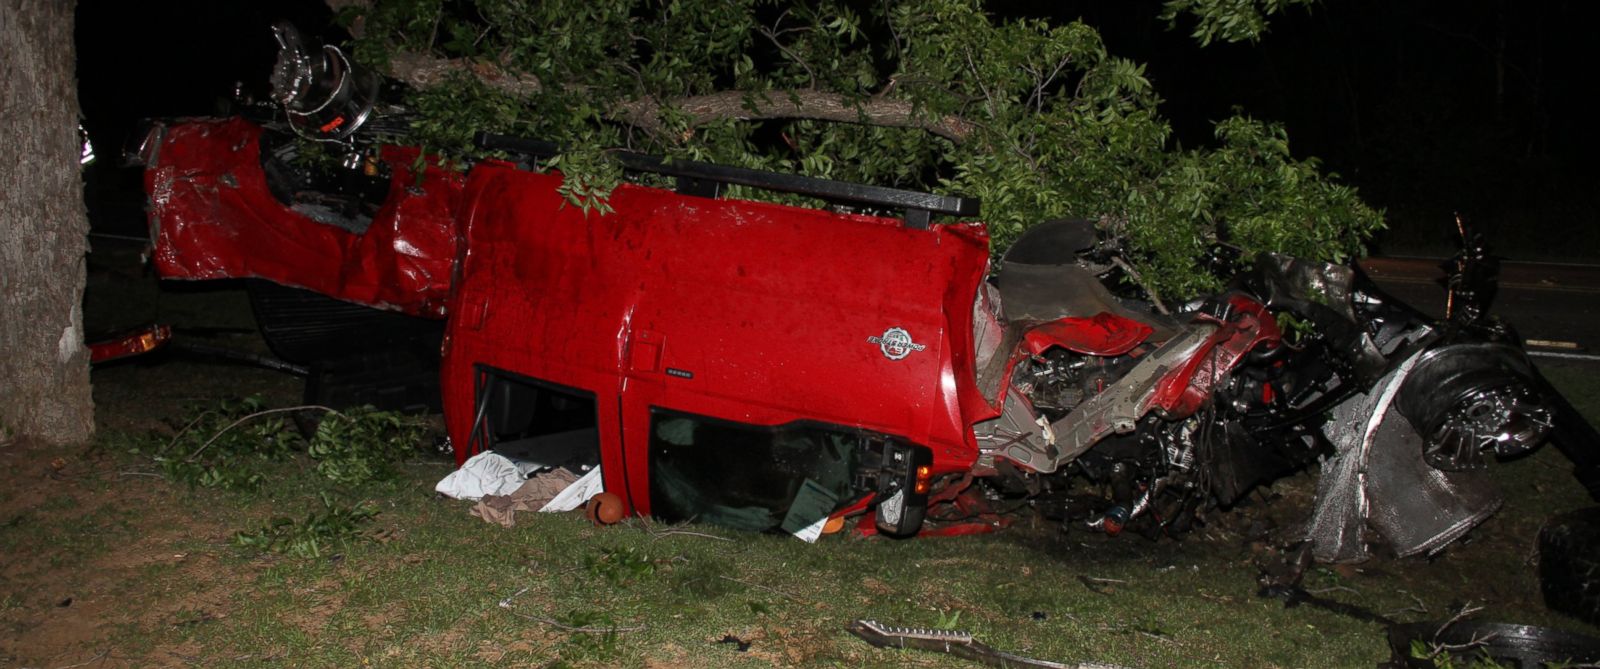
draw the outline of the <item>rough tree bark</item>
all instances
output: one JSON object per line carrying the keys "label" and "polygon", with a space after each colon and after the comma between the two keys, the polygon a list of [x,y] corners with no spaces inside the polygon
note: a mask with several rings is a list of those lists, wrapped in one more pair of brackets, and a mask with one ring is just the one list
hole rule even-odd
{"label": "rough tree bark", "polygon": [[81,300],[84,287],[87,221],[79,172],[73,0],[0,0],[0,125],[0,145],[6,153],[0,161],[0,426],[9,434],[57,444],[83,442],[91,436],[94,428],[87,353],[83,343]]}

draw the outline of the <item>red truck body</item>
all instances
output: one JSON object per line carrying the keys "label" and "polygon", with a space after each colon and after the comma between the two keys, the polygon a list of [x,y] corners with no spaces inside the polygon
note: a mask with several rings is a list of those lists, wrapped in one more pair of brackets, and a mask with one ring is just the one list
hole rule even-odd
{"label": "red truck body", "polygon": [[[606,489],[618,493],[637,513],[651,513],[650,417],[661,410],[757,428],[807,426],[858,432],[927,449],[923,480],[971,471],[980,454],[971,426],[1000,412],[976,387],[973,319],[989,261],[988,236],[980,223],[946,223],[920,228],[898,219],[731,199],[697,197],[628,183],[611,193],[608,212],[585,211],[566,202],[558,190],[563,176],[481,161],[466,175],[431,165],[419,171],[416,150],[385,145],[376,154],[392,185],[362,232],[317,221],[309,210],[272,192],[263,165],[261,129],[247,120],[189,120],[166,126],[146,149],[155,265],[162,276],[175,279],[260,278],[360,304],[428,318],[447,318],[440,380],[447,426],[459,462],[497,442],[482,424],[488,371],[589,399]],[[856,500],[873,491],[856,488]]]}
{"label": "red truck body", "polygon": [[[464,246],[446,339],[443,375],[446,416],[459,459],[471,454],[476,368],[483,365],[590,394],[596,399],[605,484],[642,513],[650,513],[647,443],[652,410],[665,409],[763,427],[810,421],[891,435],[933,450],[933,475],[969,471],[978,455],[970,425],[997,413],[976,390],[973,366],[973,304],[988,263],[987,234],[979,224],[936,225],[926,231],[907,227],[898,219],[843,214],[749,201],[699,198],[630,184],[619,187],[608,200],[613,213],[586,212],[565,203],[557,190],[561,175],[532,173],[499,163],[476,166],[466,190]],[[910,337],[896,349],[895,330]]]}
{"label": "red truck body", "polygon": [[[1076,513],[1087,527],[1114,534],[1133,521],[1149,532],[1178,531],[1199,503],[1229,504],[1254,486],[1334,452],[1338,459],[1315,518],[1353,519],[1307,531],[1325,561],[1359,560],[1368,511],[1343,489],[1372,494],[1377,529],[1402,555],[1434,551],[1492,513],[1499,498],[1478,476],[1478,443],[1510,444],[1495,453],[1513,456],[1535,446],[1553,421],[1531,390],[1537,378],[1522,353],[1479,324],[1442,328],[1391,305],[1347,268],[1277,256],[1259,258],[1244,288],[1209,298],[1168,320],[1117,299],[1085,261],[1088,221],[1042,221],[1008,252],[991,282],[989,239],[981,222],[930,222],[931,215],[970,215],[976,204],[955,198],[625,155],[626,170],[677,179],[678,192],[626,182],[588,212],[565,199],[562,174],[487,158],[458,173],[401,146],[350,145],[331,177],[284,158],[299,146],[244,119],[196,119],[159,126],[143,147],[156,269],[167,279],[258,278],[319,293],[257,300],[258,314],[326,316],[331,323],[385,309],[432,328],[398,343],[440,345],[438,394],[458,463],[489,449],[541,467],[592,473],[634,513],[815,537],[827,519],[870,509],[861,531],[914,534],[928,518],[945,534],[984,531],[1003,524],[986,499],[1035,497],[1070,506],[1075,475],[1107,492]],[[1358,468],[1372,440],[1340,427],[1358,420],[1399,426],[1381,448],[1404,457],[1371,482]],[[808,208],[719,197],[728,183],[835,198],[855,208]],[[365,330],[336,327],[323,333],[383,353],[361,357],[363,373],[388,362],[383,333],[393,321],[371,320]],[[1274,310],[1303,314],[1323,328],[1314,346],[1284,347]],[[549,145],[492,136],[483,147],[534,162]],[[1399,407],[1368,406],[1370,388],[1398,389]],[[336,343],[325,336],[298,339],[300,354]],[[1406,420],[1430,424],[1428,442]],[[904,211],[904,219],[850,212]]]}
{"label": "red truck body", "polygon": [[[1467,307],[1447,323],[1431,321],[1394,302],[1350,267],[1263,253],[1225,292],[1186,304],[1173,319],[1150,313],[1104,280],[1119,266],[1136,282],[1120,244],[1089,220],[1037,221],[999,260],[991,281],[988,237],[983,224],[932,220],[977,216],[976,200],[615,152],[614,164],[635,177],[589,211],[566,201],[561,174],[536,168],[560,146],[481,132],[473,140],[485,157],[463,174],[400,145],[411,135],[405,110],[381,107],[377,76],[353,66],[337,47],[311,48],[290,25],[278,25],[273,105],[247,110],[271,130],[247,119],[194,119],[156,126],[138,153],[147,170],[155,267],[167,279],[265,278],[249,286],[266,341],[284,358],[307,366],[307,392],[340,396],[321,381],[347,378],[351,401],[441,400],[458,463],[486,450],[517,457],[534,472],[560,468],[596,477],[634,513],[815,537],[830,519],[871,509],[862,530],[909,536],[930,520],[952,535],[1004,525],[988,502],[1021,498],[1043,514],[1113,535],[1130,526],[1151,535],[1186,532],[1205,510],[1238,502],[1253,487],[1321,460],[1325,473],[1305,538],[1322,561],[1361,560],[1371,528],[1401,556],[1434,552],[1498,509],[1499,496],[1481,475],[1487,453],[1515,458],[1555,431],[1593,491],[1595,433],[1542,381],[1508,329],[1485,315],[1494,267],[1482,245],[1464,246],[1451,287]],[[732,186],[805,196],[832,203],[818,210],[721,197]],[[1278,312],[1313,326],[1294,343],[1283,339]],[[423,375],[397,373],[420,358]]]}
{"label": "red truck body", "polygon": [[429,163],[419,173],[417,148],[384,145],[377,158],[391,175],[389,196],[361,234],[319,222],[272,195],[262,166],[262,127],[242,118],[223,119],[192,119],[166,125],[143,147],[155,270],[164,278],[192,280],[257,277],[346,300],[423,317],[444,318],[459,236],[454,216],[465,178],[458,172]]}

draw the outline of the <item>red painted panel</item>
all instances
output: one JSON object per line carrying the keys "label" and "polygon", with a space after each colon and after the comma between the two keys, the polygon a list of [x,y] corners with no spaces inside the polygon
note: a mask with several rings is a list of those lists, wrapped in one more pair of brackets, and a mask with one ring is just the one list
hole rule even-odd
{"label": "red painted panel", "polygon": [[1069,317],[1041,324],[1029,330],[1024,336],[1025,350],[1032,355],[1039,355],[1055,345],[1080,353],[1101,356],[1115,356],[1127,353],[1150,336],[1155,330],[1149,325],[1107,312],[1103,312],[1089,318]]}
{"label": "red painted panel", "polygon": [[[915,231],[889,219],[734,200],[703,199],[638,186],[622,186],[611,195],[612,214],[588,213],[565,204],[555,190],[560,178],[485,163],[474,170],[468,189],[466,245],[455,297],[461,313],[485,312],[479,325],[460,319],[450,325],[445,372],[447,410],[455,443],[465,448],[471,413],[470,364],[481,363],[594,392],[602,405],[621,406],[628,426],[601,426],[605,463],[627,460],[628,480],[608,467],[607,488],[629,487],[635,509],[645,504],[645,417],[648,404],[761,426],[813,419],[896,435],[934,448],[936,473],[967,471],[976,457],[968,415],[989,410],[964,406],[963,397],[977,395],[971,371],[972,303],[987,264],[987,238],[979,224],[956,224]],[[613,429],[628,452],[618,451]]]}
{"label": "red painted panel", "polygon": [[1244,295],[1236,293],[1228,296],[1229,317],[1225,322],[1207,314],[1197,315],[1195,319],[1216,322],[1221,326],[1212,333],[1203,346],[1181,366],[1168,373],[1158,384],[1149,404],[1167,418],[1179,418],[1191,415],[1211,399],[1215,386],[1225,380],[1241,359],[1258,345],[1275,346],[1281,342],[1281,332],[1274,317],[1263,304]]}
{"label": "red painted panel", "polygon": [[218,120],[190,120],[171,125],[145,174],[157,271],[165,278],[196,279],[259,277],[364,304],[442,319],[457,247],[454,211],[459,202],[463,179],[457,172],[428,165],[420,176],[412,169],[419,152],[413,147],[384,147],[379,154],[393,174],[389,196],[362,235],[312,220],[272,197],[260,161],[260,127],[241,118]]}

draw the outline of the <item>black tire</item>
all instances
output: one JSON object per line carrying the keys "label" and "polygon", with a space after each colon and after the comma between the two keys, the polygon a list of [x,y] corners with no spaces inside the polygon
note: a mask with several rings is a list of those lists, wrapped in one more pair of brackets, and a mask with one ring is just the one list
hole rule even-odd
{"label": "black tire", "polygon": [[1546,604],[1551,609],[1600,626],[1600,506],[1562,514],[1551,519],[1541,530],[1539,537],[1539,570],[1541,587]]}

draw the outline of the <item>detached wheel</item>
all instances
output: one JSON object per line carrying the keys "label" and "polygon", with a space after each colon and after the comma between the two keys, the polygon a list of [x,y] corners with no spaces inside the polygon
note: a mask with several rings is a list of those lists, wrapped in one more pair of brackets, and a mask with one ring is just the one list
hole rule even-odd
{"label": "detached wheel", "polygon": [[1551,519],[1541,530],[1539,537],[1539,569],[1541,588],[1546,604],[1550,609],[1575,617],[1591,624],[1600,625],[1600,507],[1561,514]]}

